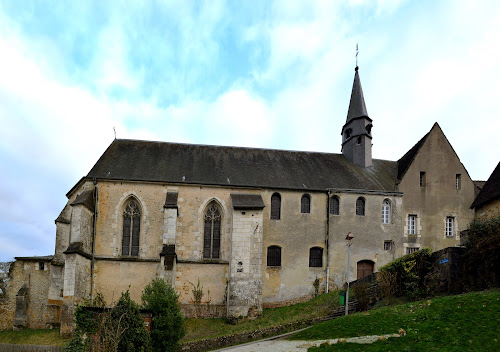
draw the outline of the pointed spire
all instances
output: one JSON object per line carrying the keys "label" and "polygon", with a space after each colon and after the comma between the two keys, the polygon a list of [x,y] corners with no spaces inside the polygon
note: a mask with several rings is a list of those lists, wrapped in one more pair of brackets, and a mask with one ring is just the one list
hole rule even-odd
{"label": "pointed spire", "polygon": [[358,72],[358,65],[355,69],[355,74],[351,96],[350,103],[347,116],[346,123],[355,118],[360,117],[368,116],[367,110],[365,104],[363,93]]}

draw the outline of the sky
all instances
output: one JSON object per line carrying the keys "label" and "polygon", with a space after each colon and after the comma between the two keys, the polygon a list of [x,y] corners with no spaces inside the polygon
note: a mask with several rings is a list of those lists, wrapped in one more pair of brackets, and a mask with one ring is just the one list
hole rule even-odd
{"label": "sky", "polygon": [[66,193],[88,172],[115,137],[146,140],[340,153],[342,127],[345,122],[354,75],[356,44],[359,44],[358,66],[368,112],[373,121],[373,156],[379,159],[397,160],[438,122],[473,180],[486,180],[499,161],[500,43],[500,1],[374,0],[319,1],[216,1],[56,1],[0,0],[0,262],[18,256],[51,255],[55,246],[55,220],[67,202]]}

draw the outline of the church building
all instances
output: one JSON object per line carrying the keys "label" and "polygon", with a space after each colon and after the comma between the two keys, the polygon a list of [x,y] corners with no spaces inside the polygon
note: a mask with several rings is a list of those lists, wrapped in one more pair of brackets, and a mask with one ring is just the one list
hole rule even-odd
{"label": "church building", "polygon": [[[313,283],[320,281],[320,290],[332,290],[370,274],[394,259],[425,247],[436,250],[460,244],[459,235],[473,219],[474,184],[438,123],[397,161],[375,159],[372,155],[372,139],[376,137],[376,130],[366,108],[358,70],[356,66],[347,119],[339,131],[342,135],[342,150],[340,154],[115,139],[92,168],[67,194],[68,202],[56,220],[56,242],[54,256],[17,258],[12,271],[7,324],[40,327],[61,323],[61,333],[71,332],[72,314],[76,305],[101,293],[107,302],[117,301],[122,292],[129,289],[133,299],[139,302],[143,288],[156,277],[162,277],[172,284],[187,315],[195,314],[192,290],[199,282],[203,289],[204,314],[234,318],[259,315],[263,308],[292,303],[310,298],[314,291]],[[347,279],[347,252],[345,238],[350,231],[354,237],[350,251],[350,277]]]}

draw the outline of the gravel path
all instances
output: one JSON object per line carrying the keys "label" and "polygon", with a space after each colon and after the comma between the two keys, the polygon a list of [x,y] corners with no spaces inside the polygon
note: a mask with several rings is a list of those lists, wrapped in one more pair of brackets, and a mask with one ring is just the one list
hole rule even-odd
{"label": "gravel path", "polygon": [[385,340],[389,338],[401,337],[399,334],[387,334],[385,335],[375,335],[358,337],[310,341],[292,341],[274,337],[274,338],[267,339],[217,350],[217,351],[240,352],[258,352],[262,351],[283,352],[306,352],[308,348],[320,346],[322,344],[326,344],[347,343],[345,342],[364,344],[369,344],[379,340]]}

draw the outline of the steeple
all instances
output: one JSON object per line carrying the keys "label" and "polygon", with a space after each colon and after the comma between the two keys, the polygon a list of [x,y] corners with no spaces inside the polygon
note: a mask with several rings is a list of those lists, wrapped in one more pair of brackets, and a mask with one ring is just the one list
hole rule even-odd
{"label": "steeple", "polygon": [[360,67],[356,66],[354,79],[350,101],[346,122],[348,122],[353,119],[359,117],[368,117],[368,115],[365,103],[361,84],[358,72],[359,68]]}
{"label": "steeple", "polygon": [[360,67],[356,66],[354,79],[350,101],[346,122],[342,129],[342,154],[350,161],[358,166],[367,167],[372,166],[372,156],[371,143],[372,137],[371,133],[372,125],[372,121],[369,117],[367,112],[358,71]]}

